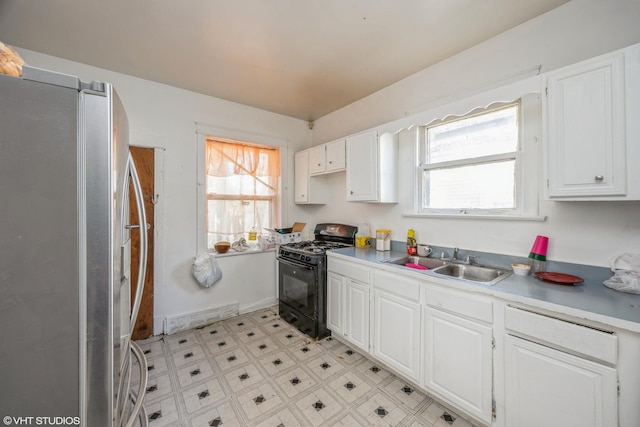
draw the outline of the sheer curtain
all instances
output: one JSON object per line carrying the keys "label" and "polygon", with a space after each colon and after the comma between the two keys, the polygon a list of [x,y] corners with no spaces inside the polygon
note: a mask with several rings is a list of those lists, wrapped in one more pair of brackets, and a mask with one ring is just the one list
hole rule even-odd
{"label": "sheer curtain", "polygon": [[254,227],[259,234],[265,228],[273,228],[275,219],[278,215],[278,185],[280,173],[280,154],[278,148],[254,145],[240,142],[208,138],[206,144],[206,157],[207,231],[209,248],[218,241],[234,241],[247,236],[248,231]]}
{"label": "sheer curtain", "polygon": [[226,177],[234,175],[249,175],[257,177],[280,177],[279,149],[249,145],[241,143],[227,142],[211,139],[207,139],[207,174],[213,176],[222,177]]}

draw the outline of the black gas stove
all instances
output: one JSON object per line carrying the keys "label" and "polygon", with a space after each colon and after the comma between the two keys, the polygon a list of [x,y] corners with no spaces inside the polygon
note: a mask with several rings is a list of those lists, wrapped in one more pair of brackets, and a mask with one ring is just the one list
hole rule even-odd
{"label": "black gas stove", "polygon": [[337,249],[352,246],[353,244],[335,242],[331,242],[320,240],[312,240],[295,243],[291,243],[279,246],[278,257],[281,258],[295,260],[312,264],[317,264],[319,260],[324,257],[327,250]]}
{"label": "black gas stove", "polygon": [[355,235],[357,231],[357,227],[339,224],[317,224],[314,230],[314,240],[286,244],[279,247],[277,258],[279,262],[279,309],[281,317],[311,337],[319,339],[330,334],[326,327],[326,251],[355,245]]}

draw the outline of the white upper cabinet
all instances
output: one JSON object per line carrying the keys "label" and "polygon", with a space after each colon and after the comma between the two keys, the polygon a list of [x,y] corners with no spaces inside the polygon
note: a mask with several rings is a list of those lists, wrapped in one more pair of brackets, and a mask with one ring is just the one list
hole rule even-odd
{"label": "white upper cabinet", "polygon": [[327,193],[327,186],[325,180],[320,177],[312,177],[309,173],[309,168],[310,150],[306,150],[295,153],[294,159],[294,200],[296,204],[322,204],[326,203]]}
{"label": "white upper cabinet", "polygon": [[548,196],[553,199],[578,200],[640,200],[640,185],[637,165],[640,160],[640,150],[638,140],[640,133],[637,118],[640,93],[640,46],[629,48],[582,62],[548,73],[546,83],[546,141]]}
{"label": "white upper cabinet", "polygon": [[333,142],[314,147],[309,150],[309,174],[314,175],[337,172],[345,170],[346,161],[345,160],[345,140],[341,139]]}
{"label": "white upper cabinet", "polygon": [[345,139],[311,148],[295,153],[294,168],[295,166],[294,176],[295,195],[294,200],[296,204],[325,204],[328,198],[329,190],[327,182],[323,175],[336,172],[344,171],[345,167]]}
{"label": "white upper cabinet", "polygon": [[353,201],[387,203],[398,203],[397,178],[397,160],[398,144],[396,134],[384,133],[379,138],[376,132],[369,132],[346,138],[346,200]]}
{"label": "white upper cabinet", "polygon": [[325,145],[321,145],[309,149],[309,174],[316,174],[325,172],[326,168],[326,162],[325,158],[326,156],[325,149]]}
{"label": "white upper cabinet", "polygon": [[326,168],[327,172],[332,172],[341,171],[345,170],[346,166],[346,143],[344,139],[342,139],[329,143],[325,144],[326,148]]}

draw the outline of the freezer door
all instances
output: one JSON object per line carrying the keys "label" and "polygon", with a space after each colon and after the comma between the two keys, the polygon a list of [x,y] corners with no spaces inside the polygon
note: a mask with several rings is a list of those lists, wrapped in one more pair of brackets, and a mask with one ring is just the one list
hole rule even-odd
{"label": "freezer door", "polygon": [[78,90],[0,75],[0,286],[0,408],[3,416],[22,417],[52,416],[80,417],[79,401],[80,361],[80,297],[78,167],[79,154],[77,142]]}

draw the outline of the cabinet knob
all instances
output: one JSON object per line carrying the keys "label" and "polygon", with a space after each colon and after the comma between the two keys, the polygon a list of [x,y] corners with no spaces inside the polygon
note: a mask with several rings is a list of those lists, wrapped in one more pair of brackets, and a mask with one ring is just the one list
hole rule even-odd
{"label": "cabinet knob", "polygon": [[596,182],[602,182],[604,179],[605,178],[601,175],[596,175],[594,178]]}
{"label": "cabinet knob", "polygon": [[354,192],[352,191],[350,191],[350,194],[354,194]]}
{"label": "cabinet knob", "polygon": [[316,164],[319,166],[321,166],[321,163]]}
{"label": "cabinet knob", "polygon": [[332,161],[329,161],[329,164],[332,164]]}

